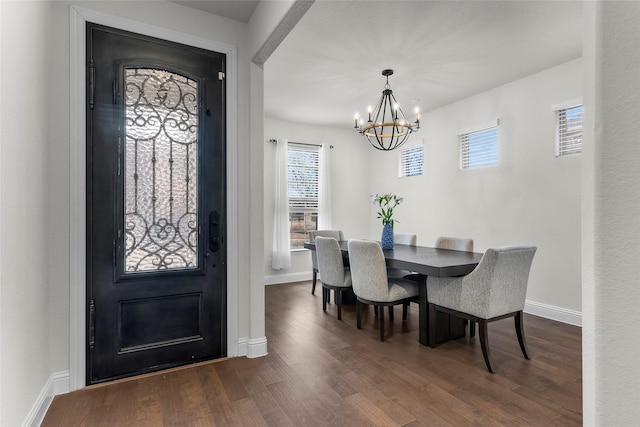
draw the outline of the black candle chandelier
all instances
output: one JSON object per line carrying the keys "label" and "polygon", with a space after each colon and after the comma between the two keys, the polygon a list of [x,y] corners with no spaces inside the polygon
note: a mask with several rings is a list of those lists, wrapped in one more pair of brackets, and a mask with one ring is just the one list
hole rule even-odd
{"label": "black candle chandelier", "polygon": [[417,106],[415,112],[415,122],[411,124],[406,118],[402,110],[397,102],[389,85],[388,79],[393,73],[393,69],[386,69],[382,71],[382,75],[386,77],[386,83],[382,95],[374,108],[368,107],[368,119],[366,123],[356,114],[354,127],[359,133],[365,137],[374,148],[384,151],[391,151],[401,146],[408,138],[411,133],[415,132],[420,128],[419,111]]}

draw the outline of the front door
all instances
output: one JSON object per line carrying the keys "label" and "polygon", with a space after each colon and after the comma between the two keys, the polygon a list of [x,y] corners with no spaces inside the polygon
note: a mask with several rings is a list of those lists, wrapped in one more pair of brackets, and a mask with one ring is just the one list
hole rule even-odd
{"label": "front door", "polygon": [[226,352],[226,261],[225,102],[224,83],[225,55],[93,24],[87,24],[87,371],[87,383],[91,384],[223,356]]}

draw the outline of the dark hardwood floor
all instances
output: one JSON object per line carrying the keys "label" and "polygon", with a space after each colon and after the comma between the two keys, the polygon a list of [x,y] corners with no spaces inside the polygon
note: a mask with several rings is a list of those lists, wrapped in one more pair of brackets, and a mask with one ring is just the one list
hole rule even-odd
{"label": "dark hardwood floor", "polygon": [[396,307],[395,320],[391,325],[387,322],[385,342],[380,342],[372,308],[363,310],[363,330],[356,329],[355,306],[343,306],[343,321],[338,321],[336,307],[331,303],[323,313],[321,292],[310,295],[310,282],[266,286],[266,331],[269,356],[254,359],[236,358],[205,363],[98,386],[55,397],[42,426],[201,426],[228,425],[311,426],[335,425],[436,426],[498,425],[582,426],[581,328],[525,314],[525,333],[532,360],[525,360],[520,351],[512,318],[489,324],[489,341],[496,374],[490,374],[485,367],[478,338],[462,338],[442,344],[434,349],[418,344],[418,305],[411,304],[408,320],[402,323],[401,306]]}

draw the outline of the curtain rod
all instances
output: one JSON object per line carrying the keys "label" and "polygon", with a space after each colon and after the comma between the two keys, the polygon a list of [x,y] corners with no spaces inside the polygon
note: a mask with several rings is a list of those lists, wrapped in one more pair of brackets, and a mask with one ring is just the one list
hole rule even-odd
{"label": "curtain rod", "polygon": [[[304,143],[292,141],[287,141],[290,143],[294,144],[312,146],[316,147],[320,147],[323,145],[319,144]],[[272,139],[274,138],[270,139],[267,142],[275,144],[276,142],[277,144],[277,139]],[[329,148],[332,149],[335,147],[333,145],[329,145]]]}

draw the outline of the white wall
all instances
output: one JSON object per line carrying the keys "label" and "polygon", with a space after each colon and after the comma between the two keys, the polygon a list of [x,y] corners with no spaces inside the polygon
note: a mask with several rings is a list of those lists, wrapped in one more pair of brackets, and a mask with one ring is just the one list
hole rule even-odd
{"label": "white wall", "polygon": [[335,129],[265,118],[264,181],[264,228],[265,232],[264,245],[264,274],[266,283],[278,283],[311,279],[311,261],[309,251],[305,250],[292,252],[292,267],[287,270],[272,270],[271,265],[273,238],[275,191],[274,187],[275,177],[275,145],[265,141],[269,139],[285,138],[291,141],[315,144],[329,143],[335,147],[330,150],[332,198],[332,228],[343,230],[346,238],[356,238],[368,235],[369,195],[369,146],[365,145],[360,136],[351,129]]}
{"label": "white wall", "polygon": [[[392,192],[404,197],[404,201],[396,210],[396,231],[418,233],[418,244],[431,245],[439,235],[468,236],[474,238],[476,252],[495,246],[530,243],[539,246],[531,273],[528,295],[529,309],[536,306],[561,312],[556,318],[579,324],[581,305],[581,155],[555,158],[555,118],[552,105],[582,96],[582,62],[578,59],[422,115],[422,128],[409,143],[423,141],[425,156],[425,175],[398,179],[398,152],[380,152],[372,148],[349,127],[325,131],[319,126],[290,123],[269,119],[265,121],[265,138],[286,137],[294,141],[319,143],[327,141],[324,132],[330,132],[338,143],[333,151],[334,170],[333,185],[333,215],[335,228],[342,228],[348,237],[380,239],[381,223],[376,217],[377,207],[370,203],[369,194]],[[500,166],[466,171],[458,170],[458,129],[481,125],[499,118]],[[309,253],[293,253],[291,270],[277,272],[270,269],[271,233],[273,226],[273,158],[276,148],[268,143],[265,152],[265,272],[266,283],[293,280],[310,271]]]}
{"label": "white wall", "polygon": [[[52,379],[66,378],[68,391],[70,360],[69,312],[70,250],[69,242],[70,100],[69,68],[70,48],[70,4],[207,39],[238,46],[238,74],[237,113],[242,119],[237,129],[238,167],[235,171],[238,182],[238,221],[243,221],[237,245],[237,258],[249,259],[250,233],[263,235],[261,210],[249,208],[250,188],[258,188],[257,193],[261,193],[262,175],[251,177],[247,171],[251,169],[250,162],[262,159],[262,147],[251,156],[249,100],[250,96],[250,54],[247,24],[200,12],[164,1],[116,2],[50,2],[1,1],[1,109],[2,115],[0,173],[0,282],[2,291],[0,303],[0,347],[2,351],[0,362],[0,426],[14,426],[36,421],[53,393],[64,391],[51,386]],[[251,263],[259,273],[252,276],[244,265],[235,272],[238,283],[238,337],[246,342],[260,334],[266,351],[264,335],[264,316],[250,320],[252,306],[264,306],[261,248],[258,260]],[[261,102],[253,110],[253,117],[261,117]]]}
{"label": "white wall", "polygon": [[627,326],[639,324],[640,280],[640,171],[638,164],[640,157],[640,105],[637,95],[640,91],[640,2],[588,2],[585,7],[585,34],[584,47],[585,69],[585,137],[583,233],[584,246],[583,282],[583,402],[585,426],[637,426],[640,419],[640,365],[637,358],[640,353],[640,329]]}
{"label": "white wall", "polygon": [[[415,135],[424,141],[425,174],[419,177],[397,178],[398,152],[373,153],[370,172],[371,192],[393,192],[404,197],[404,203],[397,209],[398,231],[418,233],[418,244],[431,245],[439,235],[473,237],[476,251],[481,252],[490,247],[514,244],[535,244],[538,248],[531,273],[527,297],[528,301],[575,312],[581,310],[581,242],[580,237],[581,155],[555,158],[555,116],[551,109],[553,104],[582,96],[582,75],[581,60],[575,60],[422,115],[422,129]],[[484,124],[499,118],[499,166],[464,170],[459,170],[457,130]],[[382,225],[372,221],[370,234],[378,233]]]}
{"label": "white wall", "polygon": [[51,125],[56,117],[52,113],[65,99],[52,99],[58,92],[49,88],[56,86],[55,74],[45,74],[44,70],[56,69],[50,40],[54,30],[54,7],[51,3],[29,2],[1,2],[1,52],[0,79],[2,112],[0,182],[0,228],[2,235],[0,242],[0,283],[3,298],[0,302],[0,337],[2,350],[0,386],[1,426],[19,426],[52,372],[65,366],[60,356],[65,353],[67,345],[63,325],[53,326],[50,321],[59,318],[65,319],[64,307],[51,307],[49,300],[60,302],[59,293],[69,294],[64,282],[64,271],[48,269],[52,262],[59,259],[56,252],[66,248],[66,232],[68,220],[58,217],[66,200],[59,188],[66,184],[50,185],[51,180],[65,175],[51,162],[61,159],[55,152],[65,134],[51,134]]}

